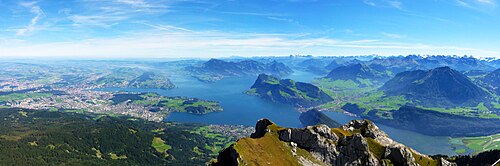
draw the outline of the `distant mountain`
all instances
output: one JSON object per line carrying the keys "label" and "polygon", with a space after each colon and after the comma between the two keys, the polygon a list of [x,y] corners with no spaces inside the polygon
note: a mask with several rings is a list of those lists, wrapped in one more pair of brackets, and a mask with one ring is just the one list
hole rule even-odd
{"label": "distant mountain", "polygon": [[475,106],[481,102],[488,101],[489,94],[477,86],[466,76],[459,72],[448,67],[441,67],[426,71],[422,70],[409,71],[400,73],[386,83],[379,89],[384,91],[388,95],[397,96],[402,95],[414,101],[419,105],[428,106],[458,106],[462,105]]}
{"label": "distant mountain", "polygon": [[329,127],[339,127],[342,125],[341,124],[333,120],[323,113],[321,112],[316,109],[311,109],[311,110],[301,113],[299,119],[304,126],[313,126],[321,124],[327,125]]}
{"label": "distant mountain", "polygon": [[366,62],[369,65],[380,65],[385,67],[389,70],[394,73],[398,73],[406,71],[419,70],[427,70],[439,67],[449,66],[450,68],[461,71],[475,70],[479,70],[490,71],[495,69],[490,65],[495,63],[493,63],[480,60],[471,56],[465,56],[461,57],[457,56],[443,56],[439,55],[435,56],[429,56],[410,55],[406,56],[377,57],[370,61]]}
{"label": "distant mountain", "polygon": [[418,60],[419,63],[427,67],[427,68],[431,68],[447,66],[456,70],[462,71],[471,70],[483,70],[490,71],[496,69],[487,64],[471,56],[458,57],[454,56],[430,56],[425,58]]}
{"label": "distant mountain", "polygon": [[381,83],[385,80],[387,80],[391,77],[388,74],[374,69],[371,67],[363,63],[356,63],[358,64],[354,64],[346,66],[341,66],[334,69],[325,77],[334,80],[351,80],[355,82],[361,83],[362,82],[367,78],[370,82]]}
{"label": "distant mountain", "polygon": [[262,119],[257,122],[254,133],[248,138],[243,138],[220,152],[217,160],[213,160],[210,164],[215,166],[238,165],[316,165],[320,166],[325,165],[351,166],[364,165],[370,166],[387,165],[403,165],[412,166],[423,165],[450,166],[455,164],[441,158],[431,158],[393,140],[372,122],[368,120],[354,120],[344,125],[337,128],[331,128],[325,125],[310,126],[303,128],[283,128],[266,119]]}
{"label": "distant mountain", "polygon": [[500,95],[500,68],[494,71],[489,73],[485,76],[477,80],[478,84],[482,85],[484,87],[490,91],[498,95]]}
{"label": "distant mountain", "polygon": [[328,70],[332,70],[338,67],[345,66],[353,65],[354,64],[363,63],[363,61],[356,59],[349,60],[345,59],[336,59],[334,60],[325,67]]}
{"label": "distant mountain", "polygon": [[297,64],[297,66],[306,70],[307,71],[321,75],[327,74],[330,71],[324,68],[328,65],[328,61],[329,59],[323,58],[325,59],[308,59],[301,62]]}
{"label": "distant mountain", "polygon": [[251,76],[256,75],[260,73],[264,73],[281,77],[292,73],[294,71],[281,62],[273,61],[269,63],[264,63],[252,60],[245,60],[237,62],[230,62],[217,59],[211,59],[200,66],[192,66],[187,68],[193,75],[193,76],[202,81],[211,82],[216,81],[222,79],[226,77],[232,77]]}
{"label": "distant mountain", "polygon": [[389,57],[381,58],[383,57],[376,58],[366,63],[372,66],[382,66],[386,69],[394,73],[397,73],[405,71],[420,69],[428,69],[423,65],[418,62],[418,60],[422,57],[411,55],[404,57],[403,56]]}
{"label": "distant mountain", "polygon": [[308,83],[296,82],[292,80],[288,79],[283,79],[281,80],[275,77],[268,75],[264,74],[260,74],[255,82],[247,93],[252,95],[256,95],[268,100],[276,102],[281,103],[292,105],[296,107],[310,107],[319,105],[334,100],[324,92],[317,87],[313,85]]}

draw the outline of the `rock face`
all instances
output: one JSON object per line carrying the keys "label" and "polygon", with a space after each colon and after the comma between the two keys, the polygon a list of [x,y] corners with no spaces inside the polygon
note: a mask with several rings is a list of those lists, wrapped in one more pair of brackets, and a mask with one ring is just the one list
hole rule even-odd
{"label": "rock face", "polygon": [[428,71],[418,70],[399,73],[395,77],[384,84],[380,89],[384,91],[386,94],[395,96],[402,95],[417,102],[420,105],[432,107],[447,106],[475,106],[481,102],[488,101],[489,94],[477,86],[466,76],[459,72],[448,67],[440,67]]}
{"label": "rock face", "polygon": [[[240,140],[219,154],[217,161],[213,162],[212,165],[275,165],[277,160],[283,158],[287,159],[286,165],[366,165],[374,166],[383,165],[401,165],[410,166],[427,165],[431,163],[434,165],[455,165],[443,159],[434,159],[419,153],[414,150],[394,141],[390,138],[373,123],[367,120],[355,120],[338,128],[331,128],[325,125],[309,126],[305,128],[280,128],[267,119],[263,119],[257,123],[255,132],[249,140]],[[272,149],[274,148],[280,149],[277,151]],[[269,155],[268,151],[274,152]],[[269,144],[269,142],[274,142],[274,144]]]}
{"label": "rock face", "polygon": [[322,104],[334,100],[320,89],[313,85],[308,83],[296,82],[292,80],[288,79],[283,79],[281,80],[275,77],[268,75],[264,74],[260,74],[255,82],[247,93],[247,94],[256,95],[268,100],[275,102],[287,104],[292,105],[296,107],[310,107]]}

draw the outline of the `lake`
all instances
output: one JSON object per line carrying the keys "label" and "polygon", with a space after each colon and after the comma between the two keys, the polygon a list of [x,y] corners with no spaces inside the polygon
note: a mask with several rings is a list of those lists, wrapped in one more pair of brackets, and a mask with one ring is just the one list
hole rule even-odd
{"label": "lake", "polygon": [[[258,119],[267,118],[284,127],[303,127],[299,120],[300,113],[290,106],[271,102],[263,100],[256,96],[251,96],[243,93],[250,88],[257,77],[228,78],[212,83],[203,83],[191,77],[187,77],[183,75],[172,75],[171,80],[177,87],[170,90],[148,89],[116,88],[108,88],[102,89],[108,91],[154,92],[166,96],[181,96],[194,97],[209,100],[219,101],[224,110],[223,112],[211,113],[204,115],[197,115],[185,113],[171,113],[164,121],[189,122],[211,124],[225,124],[254,126]],[[394,140],[413,148],[418,151],[425,154],[455,154],[448,143],[448,137],[442,137],[428,136],[410,131],[397,129],[383,125],[376,124],[383,130]],[[304,82],[310,82],[315,78],[320,76],[307,72],[298,71],[287,77],[294,80]],[[325,112],[328,116],[342,124],[358,118],[354,117],[338,112]]]}

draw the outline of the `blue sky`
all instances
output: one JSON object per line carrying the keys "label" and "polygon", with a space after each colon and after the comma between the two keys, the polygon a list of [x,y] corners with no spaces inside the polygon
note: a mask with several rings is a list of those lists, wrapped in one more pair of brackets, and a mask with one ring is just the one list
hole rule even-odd
{"label": "blue sky", "polygon": [[472,55],[480,57],[500,57],[500,11],[497,0],[225,0],[70,0],[49,0],[27,1],[0,0],[0,57],[135,57],[164,58],[197,57],[258,56],[286,56],[292,54],[309,54],[321,56],[344,55],[361,55],[376,54],[383,55],[438,54]]}

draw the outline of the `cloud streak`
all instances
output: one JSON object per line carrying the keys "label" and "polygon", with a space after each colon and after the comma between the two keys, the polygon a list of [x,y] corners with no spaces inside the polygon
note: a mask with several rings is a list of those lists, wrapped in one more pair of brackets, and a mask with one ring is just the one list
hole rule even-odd
{"label": "cloud streak", "polygon": [[65,57],[161,57],[165,58],[192,57],[220,57],[237,55],[238,56],[280,56],[298,53],[321,55],[351,55],[372,54],[387,55],[410,54],[469,54],[480,55],[484,54],[500,56],[498,53],[480,50],[450,46],[435,46],[423,44],[388,42],[377,40],[363,39],[365,40],[343,40],[323,37],[315,38],[311,38],[293,39],[294,35],[282,34],[275,34],[233,33],[209,31],[187,31],[183,28],[166,25],[158,25],[158,30],[165,26],[168,31],[160,31],[156,30],[145,33],[114,38],[97,38],[80,41],[66,42],[59,42],[39,44],[6,44],[0,45],[0,55],[9,56],[17,56],[42,57],[47,55]]}
{"label": "cloud streak", "polygon": [[37,30],[36,26],[39,21],[44,15],[44,13],[42,9],[36,4],[39,2],[35,1],[31,1],[33,2],[22,2],[18,4],[21,6],[30,9],[30,12],[35,15],[31,20],[29,24],[26,27],[19,29],[16,30],[16,35],[19,36],[24,36]]}

